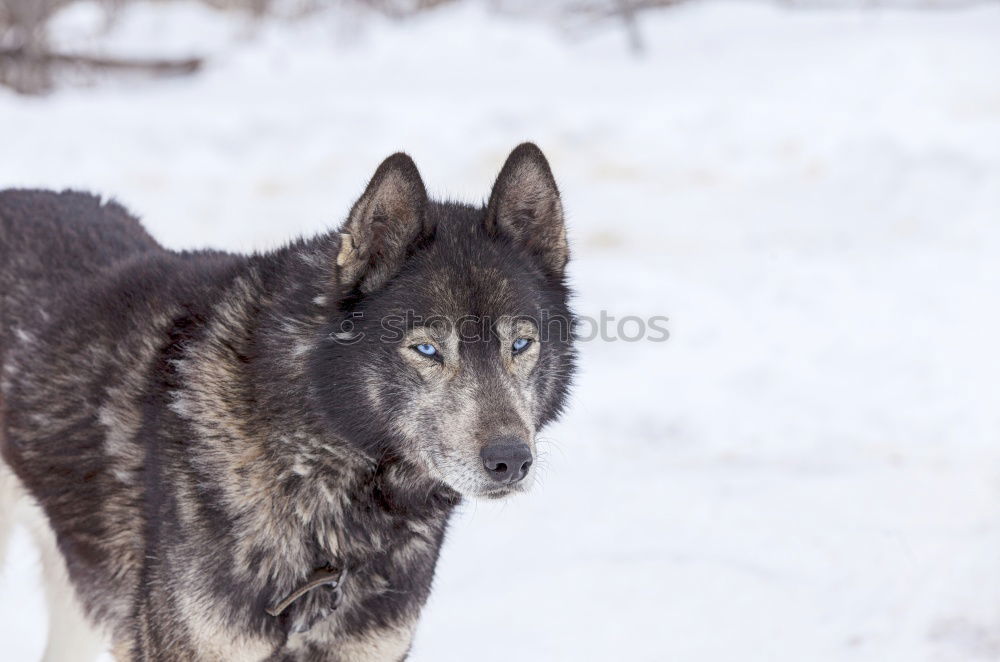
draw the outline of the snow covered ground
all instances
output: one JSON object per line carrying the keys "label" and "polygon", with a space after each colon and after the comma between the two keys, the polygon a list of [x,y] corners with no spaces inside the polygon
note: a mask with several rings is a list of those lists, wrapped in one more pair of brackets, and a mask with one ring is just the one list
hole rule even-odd
{"label": "snow covered ground", "polygon": [[[98,12],[83,6],[59,18],[62,41],[132,53],[210,53],[210,67],[198,77],[165,81],[114,81],[28,100],[0,90],[0,186],[82,187],[114,195],[142,215],[154,234],[171,247],[263,248],[337,224],[381,158],[400,148],[414,155],[430,188],[440,195],[480,201],[510,147],[527,138],[537,140],[551,158],[570,217],[579,312],[670,317],[669,342],[584,342],[581,372],[570,413],[548,431],[542,484],[533,494],[505,504],[468,504],[454,525],[411,657],[415,661],[950,661],[1000,660],[1000,6],[954,12],[796,11],[754,2],[690,4],[642,19],[650,53],[642,60],[629,55],[617,25],[573,41],[553,26],[457,6],[402,23],[332,16],[259,26],[193,5],[139,6],[97,43]],[[0,657],[15,662],[38,659],[45,628],[31,550],[21,536],[0,580]],[[514,569],[503,586],[483,570],[502,564]]]}

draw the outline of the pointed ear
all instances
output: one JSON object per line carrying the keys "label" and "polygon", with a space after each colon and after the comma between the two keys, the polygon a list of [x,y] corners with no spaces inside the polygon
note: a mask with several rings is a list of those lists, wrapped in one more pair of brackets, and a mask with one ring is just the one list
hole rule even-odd
{"label": "pointed ear", "polygon": [[356,286],[364,293],[369,293],[381,287],[399,271],[409,248],[425,231],[425,210],[427,202],[427,193],[419,173],[412,159],[404,153],[396,153],[388,158],[379,166],[363,194],[353,207],[347,220],[340,231],[340,248],[337,260],[340,284],[348,288]]}
{"label": "pointed ear", "polygon": [[505,234],[540,259],[546,270],[557,277],[563,276],[569,254],[560,195],[547,160],[539,148],[532,143],[524,143],[512,150],[494,185],[487,208],[486,227],[491,234]]}

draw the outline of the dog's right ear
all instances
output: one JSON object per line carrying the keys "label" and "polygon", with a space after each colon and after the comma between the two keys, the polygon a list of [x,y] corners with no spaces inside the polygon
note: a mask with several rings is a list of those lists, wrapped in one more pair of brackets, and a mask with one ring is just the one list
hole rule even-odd
{"label": "dog's right ear", "polygon": [[427,195],[425,187],[415,164],[409,156],[403,153],[396,153],[388,158],[379,166],[363,194],[352,208],[348,219],[340,230],[340,247],[337,259],[339,284],[348,290],[355,287],[367,294],[380,288],[399,271],[410,246],[425,230]]}

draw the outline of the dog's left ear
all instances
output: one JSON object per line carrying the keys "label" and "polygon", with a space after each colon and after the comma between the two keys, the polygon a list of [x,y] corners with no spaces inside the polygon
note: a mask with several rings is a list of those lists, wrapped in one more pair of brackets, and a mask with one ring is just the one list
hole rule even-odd
{"label": "dog's left ear", "polygon": [[340,284],[347,288],[357,287],[366,294],[377,290],[399,271],[410,247],[425,230],[427,195],[424,184],[413,160],[405,153],[397,153],[382,161],[363,194],[353,207],[347,220],[340,231],[340,247],[337,259]]}
{"label": "dog's left ear", "polygon": [[569,253],[561,201],[557,186],[548,163],[541,150],[532,143],[521,143],[509,156],[494,185],[487,208],[486,227],[491,234],[502,233],[519,243],[538,258],[549,273],[557,277],[563,276]]}

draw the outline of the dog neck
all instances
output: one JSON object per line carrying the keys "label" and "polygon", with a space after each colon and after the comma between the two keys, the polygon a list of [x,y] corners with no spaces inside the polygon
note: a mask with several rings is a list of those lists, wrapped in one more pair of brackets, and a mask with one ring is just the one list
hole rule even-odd
{"label": "dog neck", "polygon": [[[194,435],[189,445],[199,473],[218,488],[234,531],[233,562],[246,586],[267,607],[278,605],[303,586],[322,568],[351,569],[339,614],[357,610],[386,591],[402,592],[407,598],[393,598],[393,609],[413,615],[426,598],[448,518],[460,499],[457,493],[430,478],[422,470],[390,452],[364,449],[335,433],[311,404],[304,357],[322,328],[319,314],[288,316],[252,272],[233,283],[226,304],[184,348],[182,358],[175,362],[178,378],[172,408]],[[291,602],[286,616],[300,624],[310,622],[316,601],[311,594]]]}

